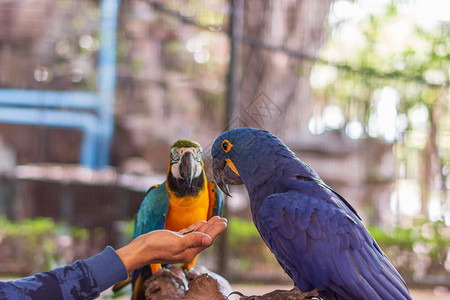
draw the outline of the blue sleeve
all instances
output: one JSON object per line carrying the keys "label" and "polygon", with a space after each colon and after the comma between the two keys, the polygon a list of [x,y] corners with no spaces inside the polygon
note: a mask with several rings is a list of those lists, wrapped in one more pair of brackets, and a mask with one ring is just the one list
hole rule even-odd
{"label": "blue sleeve", "polygon": [[128,275],[125,267],[113,248],[108,246],[101,252],[85,260],[78,260],[71,264],[46,272],[36,274],[32,276],[17,280],[5,282],[0,282],[0,299],[31,299],[35,300],[46,299],[93,299],[99,296],[102,291],[119,281],[127,279]]}

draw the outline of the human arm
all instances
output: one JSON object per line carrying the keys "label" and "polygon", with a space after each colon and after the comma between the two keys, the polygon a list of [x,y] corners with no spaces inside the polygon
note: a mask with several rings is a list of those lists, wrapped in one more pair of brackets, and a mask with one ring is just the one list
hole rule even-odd
{"label": "human arm", "polygon": [[[69,265],[21,279],[7,282],[0,282],[0,299],[94,299],[103,291],[115,283],[126,279],[130,270],[152,262],[171,263],[188,261],[201,251],[208,247],[217,236],[226,226],[226,219],[216,217],[207,222],[198,222],[177,233],[165,230],[154,231],[139,237],[135,239],[127,245],[115,251],[112,247],[108,246],[101,252],[85,260],[79,260]],[[194,232],[189,233],[192,229]]]}
{"label": "human arm", "polygon": [[[84,261],[78,260],[71,264],[45,272],[39,273],[32,276],[5,282],[0,282],[0,299],[30,299],[34,300],[59,299],[93,299],[99,296],[101,291],[99,286],[94,278],[93,273]],[[107,247],[104,251],[97,255],[116,257],[116,260],[120,261],[114,251],[111,247]],[[126,279],[126,271],[124,271]]]}

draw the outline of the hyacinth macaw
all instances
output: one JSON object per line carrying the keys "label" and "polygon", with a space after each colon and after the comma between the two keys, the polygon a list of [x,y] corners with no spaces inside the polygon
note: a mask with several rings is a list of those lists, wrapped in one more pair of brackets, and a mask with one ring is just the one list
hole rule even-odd
{"label": "hyacinth macaw", "polygon": [[[133,238],[154,230],[163,229],[178,231],[202,220],[208,220],[213,216],[221,214],[223,199],[222,195],[215,182],[207,180],[202,159],[202,147],[196,142],[185,140],[177,140],[170,149],[170,159],[166,181],[158,185],[152,186],[146,194],[141,204],[135,221]],[[145,299],[143,285],[145,279],[155,273],[162,266],[158,264],[153,264],[133,271],[131,279],[133,286],[133,292],[132,299]],[[197,258],[192,261],[183,265],[184,268],[189,269],[193,267]]]}
{"label": "hyacinth macaw", "polygon": [[315,171],[301,160],[278,138],[266,131],[252,128],[237,128],[224,133],[215,140],[212,149],[214,178],[223,192],[229,195],[228,184],[244,184],[249,195],[253,221],[263,239],[287,274],[292,278],[297,288],[304,292],[315,290],[326,299],[362,299],[366,300],[411,299],[404,281],[362,223],[357,213],[345,199],[330,187],[326,185]]}

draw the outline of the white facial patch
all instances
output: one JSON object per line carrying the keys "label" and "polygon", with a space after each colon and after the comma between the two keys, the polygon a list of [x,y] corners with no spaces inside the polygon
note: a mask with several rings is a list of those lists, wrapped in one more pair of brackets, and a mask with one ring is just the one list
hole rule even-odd
{"label": "white facial patch", "polygon": [[193,159],[191,163],[193,167],[194,171],[193,177],[199,177],[202,171],[201,158],[203,151],[201,147],[186,147],[180,148],[172,147],[171,150],[171,171],[172,175],[176,178],[181,179],[182,177],[180,173],[180,169],[181,159],[186,152],[192,153]]}

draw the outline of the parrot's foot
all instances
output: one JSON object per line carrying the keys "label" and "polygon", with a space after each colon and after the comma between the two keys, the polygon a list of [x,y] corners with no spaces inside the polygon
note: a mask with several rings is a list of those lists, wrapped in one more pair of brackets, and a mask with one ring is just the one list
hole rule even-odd
{"label": "parrot's foot", "polygon": [[324,299],[320,297],[319,292],[315,289],[311,291],[303,293],[296,287],[295,287],[291,290],[297,290],[300,294],[300,295],[304,297],[304,299],[318,300],[322,300]]}
{"label": "parrot's foot", "polygon": [[183,273],[179,274],[178,275],[176,269],[173,270],[164,268],[160,268],[157,272],[152,275],[146,282],[145,293],[147,299],[180,299],[185,293],[187,289],[188,284]]}
{"label": "parrot's foot", "polygon": [[197,270],[193,268],[190,269],[183,269],[185,275],[188,281],[189,282],[193,280],[202,274]]}
{"label": "parrot's foot", "polygon": [[157,279],[162,277],[166,277],[173,280],[177,283],[179,288],[183,288],[184,291],[186,291],[188,285],[188,281],[184,280],[185,276],[178,268],[172,267],[168,269],[166,268],[161,268],[159,271],[152,275],[152,279],[157,280]]}

